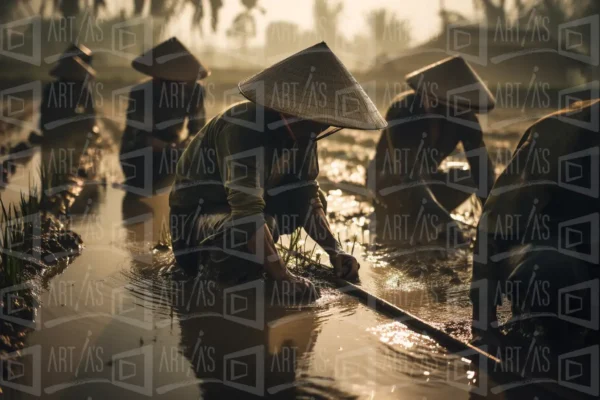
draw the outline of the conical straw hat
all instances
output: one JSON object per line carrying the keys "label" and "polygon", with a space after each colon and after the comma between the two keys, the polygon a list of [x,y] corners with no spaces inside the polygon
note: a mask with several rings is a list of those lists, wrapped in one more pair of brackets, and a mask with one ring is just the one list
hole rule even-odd
{"label": "conical straw hat", "polygon": [[239,83],[239,89],[242,95],[253,102],[274,110],[297,117],[322,123],[329,126],[367,130],[381,129],[387,126],[387,122],[380,114],[371,100],[357,81],[325,43],[322,42],[295,54],[251,77]]}
{"label": "conical straw hat", "polygon": [[405,77],[406,81],[417,93],[422,90],[429,90],[438,96],[438,100],[449,107],[470,109],[477,113],[486,113],[492,110],[495,106],[495,98],[482,80],[478,75],[464,59],[460,57],[450,57],[415,71]]}
{"label": "conical straw hat", "polygon": [[175,37],[161,43],[152,49],[133,60],[132,64],[133,68],[142,73],[153,77],[167,80],[185,82],[192,82],[200,80],[208,76],[210,73],[200,62],[176,37]]}
{"label": "conical straw hat", "polygon": [[82,61],[79,57],[75,56],[75,57],[64,58],[60,60],[56,66],[50,71],[50,75],[59,78],[75,81],[83,81],[90,78],[94,78],[96,75],[96,71],[86,63]]}
{"label": "conical straw hat", "polygon": [[72,57],[76,56],[80,58],[82,61],[91,66],[93,56],[92,55],[92,51],[87,47],[81,44],[73,44],[61,55],[60,59]]}

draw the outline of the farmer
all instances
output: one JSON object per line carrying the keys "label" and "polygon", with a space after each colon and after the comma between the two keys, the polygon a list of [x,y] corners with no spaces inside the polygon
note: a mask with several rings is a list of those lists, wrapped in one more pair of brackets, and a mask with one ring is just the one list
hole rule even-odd
{"label": "farmer", "polygon": [[50,71],[50,75],[57,79],[44,86],[40,108],[40,128],[46,136],[56,133],[64,134],[66,128],[80,132],[93,131],[95,124],[95,102],[92,84],[96,74],[95,70],[79,56],[73,56],[67,51],[59,60],[56,66]]}
{"label": "farmer", "polygon": [[[174,174],[176,164],[184,148],[205,124],[205,115],[204,102],[205,90],[200,81],[209,75],[209,71],[184,46],[177,38],[173,37],[138,57],[131,63],[134,69],[152,78],[133,87],[130,92],[127,113],[127,123],[120,150],[122,168],[127,180],[127,184],[138,187],[145,187],[148,183]],[[150,157],[143,156],[144,150],[149,150]]]}
{"label": "farmer", "polygon": [[[538,121],[526,131],[506,168],[496,182],[485,205],[479,224],[471,292],[473,307],[474,328],[480,333],[489,332],[497,320],[497,308],[505,298],[510,301],[514,317],[523,323],[529,323],[559,341],[568,336],[572,340],[577,340],[576,330],[598,320],[598,292],[588,285],[598,279],[598,251],[599,247],[598,216],[600,205],[598,198],[599,178],[598,150],[600,143],[597,125],[589,122],[597,119],[600,112],[600,99],[577,103]],[[544,317],[534,318],[536,314]]]}
{"label": "farmer", "polygon": [[[373,191],[378,203],[390,212],[407,215],[415,225],[418,216],[428,215],[440,230],[453,220],[449,213],[475,192],[483,204],[494,181],[494,170],[487,153],[476,114],[489,112],[495,105],[495,99],[475,72],[461,57],[452,57],[428,66],[407,75],[406,80],[412,90],[399,94],[390,106],[386,116],[389,126],[383,131],[376,148],[375,158],[371,163],[367,185]],[[471,179],[467,176],[470,172],[441,164],[456,150],[458,143],[462,143],[470,170]]]}
{"label": "farmer", "polygon": [[[218,278],[236,281],[253,279],[265,272],[272,280],[296,283],[305,290],[311,287],[310,283],[293,275],[282,261],[275,246],[280,234],[289,234],[301,226],[327,252],[338,276],[350,279],[357,278],[359,264],[354,257],[344,252],[332,233],[326,218],[324,197],[316,180],[319,171],[316,140],[342,128],[373,130],[385,127],[386,123],[362,88],[326,44],[322,42],[289,57],[239,84],[240,93],[249,100],[234,105],[212,119],[186,149],[177,166],[176,180],[170,196],[172,245],[178,263],[190,273],[197,274],[199,269],[218,274]],[[330,126],[338,128],[326,132]]]}
{"label": "farmer", "polygon": [[87,47],[85,45],[73,43],[60,57],[60,59],[71,57],[75,57],[76,56],[86,63],[91,66],[92,65],[93,55],[91,50]]}

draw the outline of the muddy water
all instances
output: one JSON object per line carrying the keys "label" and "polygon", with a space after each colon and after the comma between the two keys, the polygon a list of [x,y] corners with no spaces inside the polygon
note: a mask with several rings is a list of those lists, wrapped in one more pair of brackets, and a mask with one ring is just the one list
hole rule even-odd
{"label": "muddy water", "polygon": [[[435,342],[367,308],[357,300],[321,283],[322,298],[308,306],[288,305],[280,294],[256,282],[233,290],[216,283],[182,276],[173,266],[172,254],[153,249],[168,221],[167,193],[142,200],[113,185],[122,179],[114,153],[105,159],[108,186],[93,183],[86,186],[73,207],[71,229],[82,236],[86,250],[61,274],[43,282],[36,330],[29,334],[22,362],[23,376],[13,378],[17,389],[3,388],[9,399],[41,395],[53,398],[164,397],[222,398],[228,395],[335,398],[353,397],[368,398],[468,398],[470,390],[483,380],[467,360],[447,352]],[[361,262],[361,286],[465,339],[470,311],[466,297],[470,260],[469,251],[442,258],[427,253],[405,254],[400,249],[374,247],[370,241],[368,225],[373,210],[361,188],[376,135],[347,131],[321,148],[322,187],[327,190],[335,228],[351,250],[353,238],[358,238],[353,250]],[[14,199],[42,158],[36,152],[18,168],[13,181],[1,196]],[[426,273],[431,264],[450,268],[450,273]],[[472,220],[474,211],[467,207],[458,217]],[[424,269],[424,274],[411,273],[411,269]]]}
{"label": "muddy water", "polygon": [[[328,194],[328,213],[340,238],[345,244],[347,251],[356,255],[361,264],[360,285],[376,295],[414,314],[463,341],[470,340],[471,303],[468,297],[473,249],[472,244],[448,251],[445,245],[427,246],[381,245],[374,235],[374,224],[380,211],[374,207],[364,186],[369,160],[375,155],[374,147],[380,133],[345,130],[320,149],[321,187],[326,189]],[[490,135],[486,140],[490,155],[495,162],[496,174],[500,174],[519,137],[515,135],[494,136]],[[460,223],[467,237],[471,242],[475,237],[477,221],[482,208],[473,196],[451,213]],[[446,164],[468,168],[465,158],[459,153],[446,159]],[[505,318],[509,309],[499,310],[500,318]]]}
{"label": "muddy water", "polygon": [[[129,198],[122,190],[108,186],[92,203],[82,196],[76,201],[85,203],[84,213],[73,216],[72,229],[81,234],[86,246],[84,252],[60,275],[46,283],[38,318],[39,328],[28,336],[24,369],[34,371],[22,384],[31,386],[34,393],[49,398],[105,398],[112,396],[176,398],[181,397],[222,397],[228,392],[232,395],[313,396],[321,398],[366,397],[395,398],[400,392],[411,398],[444,397],[449,393],[467,398],[466,387],[475,378],[468,363],[448,354],[433,341],[373,312],[355,300],[332,289],[323,288],[321,299],[309,306],[300,307],[283,303],[276,292],[256,297],[256,291],[265,290],[261,285],[229,293],[214,282],[194,280],[172,280],[170,274],[161,273],[173,263],[170,253],[148,255],[167,213],[167,195],[143,200]],[[446,376],[449,368],[456,369],[455,361],[459,363],[459,388],[448,386]],[[5,392],[16,398],[27,395],[5,388]],[[251,305],[245,310],[245,301]]]}

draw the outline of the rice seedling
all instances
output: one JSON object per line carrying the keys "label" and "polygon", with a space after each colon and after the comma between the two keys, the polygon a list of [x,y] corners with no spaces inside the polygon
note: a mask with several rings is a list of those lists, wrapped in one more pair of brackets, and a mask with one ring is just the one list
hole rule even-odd
{"label": "rice seedling", "polygon": [[163,223],[160,230],[159,234],[159,238],[157,243],[154,247],[155,250],[164,251],[170,249],[172,244],[172,239],[170,229],[167,223]]}
{"label": "rice seedling", "polygon": [[279,244],[277,244],[278,250],[284,253],[283,261],[286,266],[290,267],[293,260],[293,267],[302,269],[314,265],[319,265],[321,262],[321,253],[316,253],[317,243],[313,244],[312,248],[308,248],[308,233],[303,241],[301,240],[302,232],[302,228],[298,228],[290,234],[289,244],[286,246],[281,239]]}
{"label": "rice seedling", "polygon": [[7,204],[0,197],[0,207],[2,211],[0,218],[0,224],[2,228],[0,232],[0,288],[21,283],[27,262],[32,262],[31,252],[35,251],[34,240],[39,239],[41,224],[40,213],[42,209],[42,201],[45,201],[44,194],[40,195],[37,186],[30,182],[27,194],[21,192],[19,201],[15,204]]}

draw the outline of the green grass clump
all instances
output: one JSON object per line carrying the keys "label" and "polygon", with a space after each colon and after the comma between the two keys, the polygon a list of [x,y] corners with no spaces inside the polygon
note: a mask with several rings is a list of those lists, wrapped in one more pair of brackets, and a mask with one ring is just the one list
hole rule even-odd
{"label": "green grass clump", "polygon": [[296,268],[304,268],[312,264],[320,264],[320,254],[317,254],[316,258],[314,258],[317,244],[315,243],[311,250],[307,246],[308,233],[303,241],[301,240],[302,228],[297,228],[290,236],[290,242],[288,246],[285,246],[282,241],[278,245],[278,249],[284,253],[283,263],[289,267],[293,265]]}
{"label": "green grass clump", "polygon": [[[35,236],[41,234],[41,212],[44,199],[43,191],[39,192],[36,186],[30,183],[27,195],[21,192],[19,203],[6,205],[0,197],[0,207],[2,211],[0,218],[0,250],[0,288],[17,284],[22,282],[25,269],[26,259],[33,249]],[[42,178],[45,178],[45,174],[41,173]]]}

